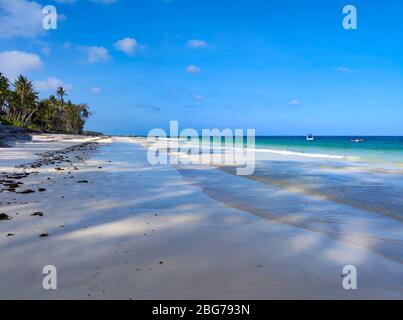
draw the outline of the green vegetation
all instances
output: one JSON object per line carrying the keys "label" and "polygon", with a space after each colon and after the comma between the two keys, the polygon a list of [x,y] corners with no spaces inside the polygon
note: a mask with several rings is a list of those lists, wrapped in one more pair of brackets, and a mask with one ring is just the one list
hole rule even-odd
{"label": "green vegetation", "polygon": [[73,104],[69,99],[66,103],[65,98],[67,96],[66,92],[63,87],[59,87],[56,92],[56,96],[52,95],[48,98],[40,100],[37,93],[34,89],[33,83],[23,76],[19,76],[12,85],[4,75],[0,73],[0,119],[3,124],[7,124],[15,126],[29,128],[49,132],[76,134],[83,133],[84,124],[90,115],[89,108],[86,104]]}

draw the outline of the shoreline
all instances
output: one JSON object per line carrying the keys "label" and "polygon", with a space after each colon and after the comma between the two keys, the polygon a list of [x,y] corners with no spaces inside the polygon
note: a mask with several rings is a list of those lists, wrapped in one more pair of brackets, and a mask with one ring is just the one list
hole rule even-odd
{"label": "shoreline", "polygon": [[[0,221],[0,249],[2,256],[0,267],[0,299],[301,299],[382,299],[387,298],[398,299],[403,297],[403,273],[400,262],[387,257],[391,255],[402,257],[399,242],[391,240],[401,234],[401,224],[365,224],[360,219],[334,220],[354,211],[333,203],[334,216],[328,215],[330,202],[319,202],[305,195],[234,175],[217,168],[205,165],[186,167],[166,165],[152,166],[146,160],[147,149],[140,145],[142,138],[101,137],[99,141],[90,141],[97,138],[50,136],[34,136],[32,142],[19,143],[0,155],[0,171],[7,174],[30,173],[27,177],[12,180],[23,183],[16,191],[32,189],[33,193],[0,192],[1,211],[12,219]],[[344,290],[341,285],[342,266],[356,264],[359,274],[359,289],[353,292]],[[43,277],[41,270],[47,263],[58,267],[59,289],[52,292],[44,291],[40,285]],[[383,246],[365,237],[357,237],[357,231],[380,236],[381,232],[394,247]],[[274,219],[265,215],[268,209],[286,216]],[[323,215],[320,222],[312,213],[320,208]],[[289,168],[286,162],[280,172]],[[332,237],[328,232],[336,232],[337,237]],[[389,234],[381,229],[389,228]],[[40,211],[43,215],[32,215]]]}

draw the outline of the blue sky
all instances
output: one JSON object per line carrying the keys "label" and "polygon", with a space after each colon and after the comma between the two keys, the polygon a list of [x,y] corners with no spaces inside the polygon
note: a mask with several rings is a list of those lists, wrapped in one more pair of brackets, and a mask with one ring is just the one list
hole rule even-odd
{"label": "blue sky", "polygon": [[[170,120],[179,120],[181,128],[255,128],[258,135],[303,135],[310,132],[320,135],[403,135],[403,21],[400,16],[403,9],[402,1],[362,1],[234,0],[230,1],[196,0],[60,0],[56,1],[0,0],[0,70],[12,77],[21,72],[33,80],[41,96],[48,96],[57,84],[65,85],[72,101],[89,103],[93,115],[86,128],[112,134],[146,134],[152,127],[168,128]],[[41,8],[49,4],[55,5],[59,15],[58,30],[44,31],[41,27]],[[358,11],[358,30],[345,30],[342,26],[343,6],[354,3]]]}

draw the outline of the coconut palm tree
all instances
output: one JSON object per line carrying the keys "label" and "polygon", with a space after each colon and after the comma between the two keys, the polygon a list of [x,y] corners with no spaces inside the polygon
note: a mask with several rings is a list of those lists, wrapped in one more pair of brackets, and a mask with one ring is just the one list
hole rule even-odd
{"label": "coconut palm tree", "polygon": [[10,87],[8,79],[1,73],[0,74],[0,116],[4,116],[7,115],[9,104],[11,91],[10,93]]}
{"label": "coconut palm tree", "polygon": [[61,86],[59,86],[56,91],[56,95],[59,99],[60,103],[58,106],[58,115],[59,113],[58,119],[58,123],[57,128],[58,126],[58,131],[60,131],[64,130],[62,129],[67,127],[67,122],[66,124],[67,118],[65,107],[64,97],[67,96],[66,90]]}
{"label": "coconut palm tree", "polygon": [[67,94],[65,90],[62,86],[59,86],[57,89],[56,94],[59,99],[62,103],[63,106],[64,103],[64,97],[68,95]]}
{"label": "coconut palm tree", "polygon": [[34,89],[33,83],[23,76],[21,74],[14,83],[15,90],[14,91],[14,98],[12,102],[13,105],[11,117],[16,123],[20,123],[22,126],[26,126],[33,114],[37,108],[37,101],[38,97]]}
{"label": "coconut palm tree", "polygon": [[7,122],[17,126],[28,127],[51,132],[70,133],[82,133],[86,121],[91,114],[86,104],[75,104],[70,101],[65,102],[66,93],[65,89],[61,86],[57,88],[56,94],[42,100],[38,100],[38,95],[34,88],[33,83],[23,76],[19,76],[13,83],[13,88],[10,88],[10,83],[8,79],[0,73],[0,117]]}

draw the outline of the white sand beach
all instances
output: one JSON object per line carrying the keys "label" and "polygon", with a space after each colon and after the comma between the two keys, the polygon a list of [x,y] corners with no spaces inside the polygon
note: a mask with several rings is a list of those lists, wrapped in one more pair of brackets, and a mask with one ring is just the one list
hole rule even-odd
{"label": "white sand beach", "polygon": [[[168,165],[151,166],[147,160],[147,150],[139,139],[118,137],[108,138],[54,135],[36,135],[32,141],[17,143],[13,148],[0,148],[0,209],[9,219],[0,220],[0,299],[366,299],[403,299],[403,247],[402,200],[398,198],[402,188],[402,172],[386,172],[355,165],[349,166],[340,162],[273,155],[258,160],[256,174],[245,178],[235,175],[231,167],[219,168],[205,165],[179,166]],[[358,290],[345,290],[342,285],[342,270],[345,265],[355,265],[358,273]],[[42,267],[53,264],[57,268],[58,290],[42,289]]]}

